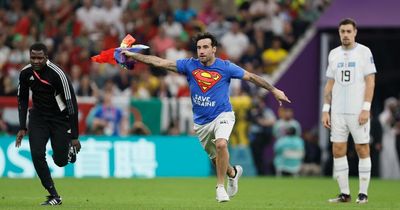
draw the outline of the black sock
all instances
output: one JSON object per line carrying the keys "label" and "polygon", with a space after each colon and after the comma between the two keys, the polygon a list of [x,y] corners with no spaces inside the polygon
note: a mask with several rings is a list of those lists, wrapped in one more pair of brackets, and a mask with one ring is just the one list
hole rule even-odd
{"label": "black sock", "polygon": [[54,185],[52,185],[48,187],[47,190],[51,196],[58,197],[59,197],[59,196],[56,190]]}
{"label": "black sock", "polygon": [[234,169],[235,173],[235,175],[231,178],[235,178],[237,175],[237,171],[236,167],[231,167]]}

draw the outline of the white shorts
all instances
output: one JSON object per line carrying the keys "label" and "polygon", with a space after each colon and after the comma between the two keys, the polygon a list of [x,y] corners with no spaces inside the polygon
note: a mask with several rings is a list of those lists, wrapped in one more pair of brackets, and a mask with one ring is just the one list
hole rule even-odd
{"label": "white shorts", "polygon": [[359,115],[334,114],[332,112],[331,117],[331,142],[347,142],[348,137],[350,132],[352,136],[355,144],[368,144],[370,140],[370,119],[366,124],[360,125],[358,121]]}
{"label": "white shorts", "polygon": [[224,112],[219,115],[213,121],[203,125],[194,124],[194,129],[197,135],[202,146],[209,156],[210,159],[214,159],[216,156],[216,151],[215,140],[221,138],[225,139],[228,141],[234,125],[235,121],[235,117],[234,112]]}

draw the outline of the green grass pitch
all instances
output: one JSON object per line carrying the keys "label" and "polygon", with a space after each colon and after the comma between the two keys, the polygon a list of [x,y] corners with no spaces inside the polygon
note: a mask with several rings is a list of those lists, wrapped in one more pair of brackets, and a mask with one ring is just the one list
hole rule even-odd
{"label": "green grass pitch", "polygon": [[[364,210],[373,209],[400,209],[400,181],[371,180],[369,195],[369,204],[359,205],[354,202],[358,191],[358,179],[354,178],[350,180],[353,203],[331,204],[326,200],[337,194],[338,188],[335,180],[328,178],[277,178],[273,177],[259,178],[241,178],[239,186],[239,192],[230,202],[222,203],[217,203],[215,199],[215,177],[208,178],[167,178],[145,179],[77,179],[71,178],[55,179],[57,189],[63,198],[63,205],[55,207],[59,209],[170,209],[271,209],[277,210],[282,209],[313,209],[317,210],[334,209],[360,209]],[[46,191],[42,188],[38,179],[16,179],[0,178],[0,209],[48,209],[37,205],[45,199]]]}

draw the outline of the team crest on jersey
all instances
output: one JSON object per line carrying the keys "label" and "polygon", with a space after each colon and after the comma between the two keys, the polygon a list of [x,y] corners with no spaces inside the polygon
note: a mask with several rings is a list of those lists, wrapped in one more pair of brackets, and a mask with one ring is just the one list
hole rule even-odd
{"label": "team crest on jersey", "polygon": [[195,80],[204,94],[206,92],[211,88],[221,79],[221,75],[217,72],[213,71],[206,71],[201,69],[197,69],[192,72],[193,77],[194,75]]}

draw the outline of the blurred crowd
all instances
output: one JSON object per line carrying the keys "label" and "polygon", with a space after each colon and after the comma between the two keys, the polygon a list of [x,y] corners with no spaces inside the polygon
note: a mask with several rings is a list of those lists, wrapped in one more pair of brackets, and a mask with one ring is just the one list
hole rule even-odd
{"label": "blurred crowd", "polygon": [[[133,34],[137,43],[150,45],[149,53],[172,60],[196,56],[196,49],[190,38],[198,32],[209,31],[216,36],[220,44],[217,52],[219,57],[233,61],[247,70],[260,74],[271,75],[287,56],[293,46],[310,24],[314,22],[330,1],[324,0],[286,0],[220,1],[207,0],[199,2],[187,0],[177,2],[165,0],[59,0],[5,0],[0,2],[0,96],[15,96],[17,91],[19,70],[29,62],[29,46],[35,42],[41,41],[49,48],[49,59],[61,67],[70,77],[78,97],[93,97],[100,104],[107,90],[114,96],[122,96],[126,98],[147,99],[154,97],[161,98],[178,98],[190,96],[186,80],[182,75],[157,70],[142,64],[137,64],[132,72],[115,65],[92,63],[90,57],[103,50],[119,46],[121,40],[127,34]],[[232,85],[232,96],[246,95],[253,96],[260,94],[255,88],[244,83],[237,82]],[[174,128],[177,119],[171,119],[171,128]],[[226,11],[227,5],[235,10],[230,12]],[[125,128],[125,135],[130,128]]]}
{"label": "blurred crowd", "polygon": [[[97,105],[93,107],[87,119],[88,133],[105,135],[150,134],[149,128],[140,120],[141,116],[134,110],[127,112],[134,115],[135,121],[130,123],[126,110],[115,105],[126,99],[146,99],[157,98],[176,99],[189,97],[189,90],[184,76],[160,70],[137,63],[134,70],[126,70],[116,65],[92,63],[90,57],[97,54],[102,50],[118,47],[125,34],[133,35],[137,43],[149,45],[148,53],[172,60],[196,56],[196,49],[190,38],[198,32],[208,31],[215,35],[219,42],[217,56],[223,59],[229,59],[249,71],[262,75],[273,75],[309,26],[313,24],[330,2],[329,0],[237,0],[233,1],[215,0],[194,1],[186,0],[175,1],[169,0],[1,0],[0,5],[0,96],[16,96],[19,73],[23,66],[29,63],[29,46],[35,42],[41,41],[49,48],[49,59],[61,67],[70,77],[79,101],[94,100]],[[265,103],[265,93],[251,85],[238,80],[231,85],[232,102],[237,120],[232,136],[232,145],[250,145],[254,161],[258,174],[286,173],[293,174],[320,174],[321,151],[318,145],[317,129],[302,132],[301,126],[295,119],[293,111],[289,108],[281,108],[276,115]],[[374,149],[384,155],[397,156],[398,152],[384,152],[388,147],[400,149],[400,124],[399,103],[396,98],[387,103],[387,108],[376,121],[378,125],[378,133],[374,140]],[[191,134],[190,130],[183,134],[178,118],[171,118],[164,133],[170,135]],[[13,133],[12,126],[0,117],[0,128],[1,132]],[[394,173],[400,171],[392,168],[392,173],[386,176],[400,176]],[[379,127],[382,131],[379,138]],[[4,113],[0,109],[0,116]],[[293,149],[288,152],[286,148]]]}

